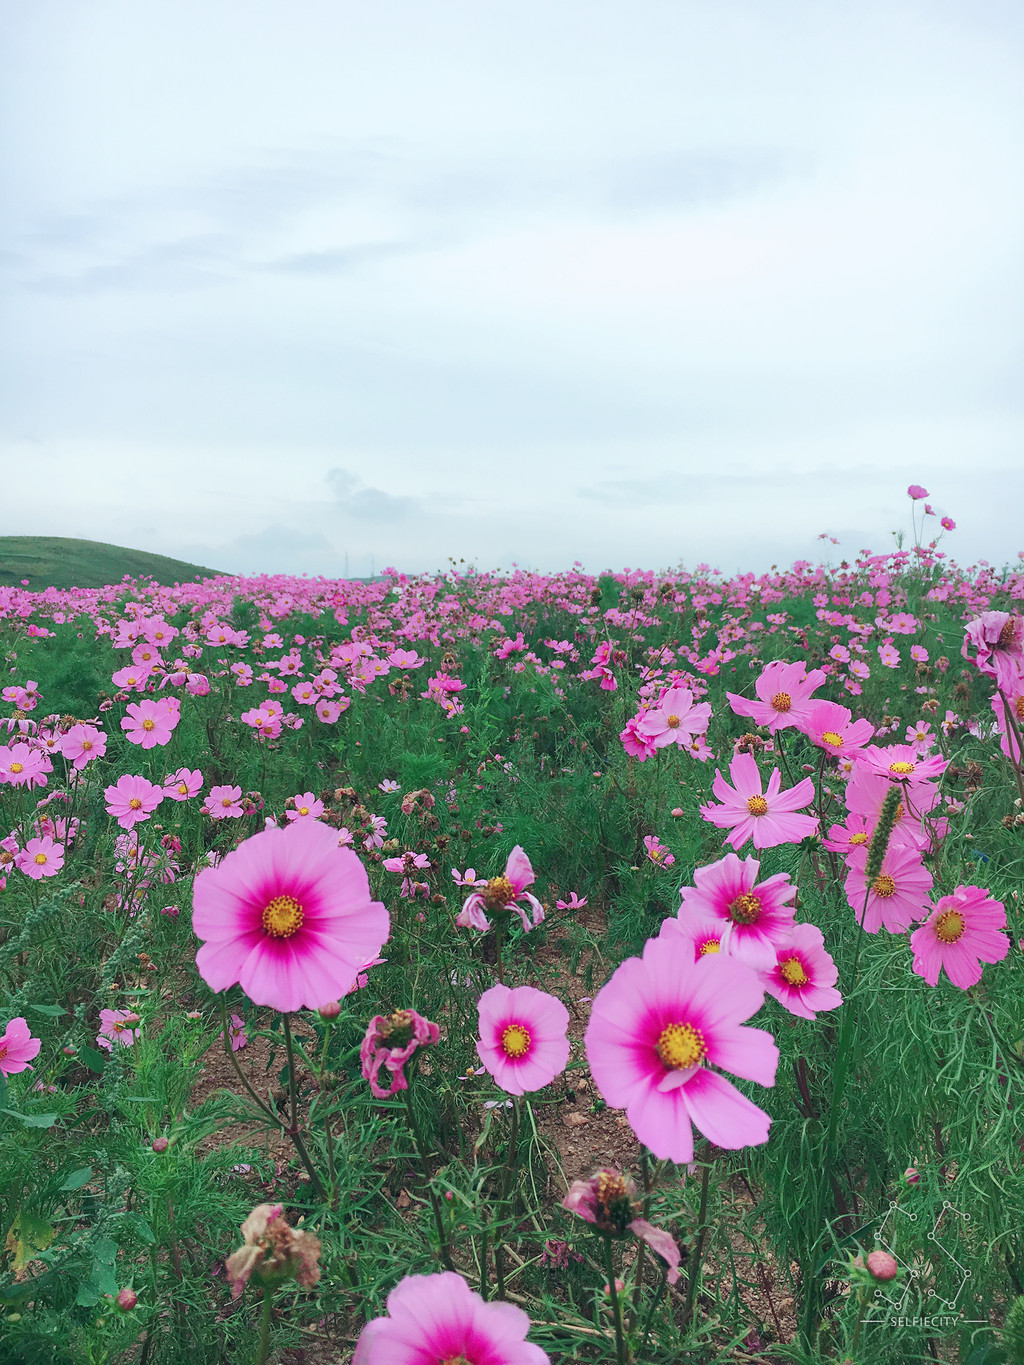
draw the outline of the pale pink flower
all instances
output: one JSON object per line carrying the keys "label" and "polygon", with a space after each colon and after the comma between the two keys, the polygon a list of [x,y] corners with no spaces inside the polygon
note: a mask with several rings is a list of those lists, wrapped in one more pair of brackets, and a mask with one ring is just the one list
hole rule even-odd
{"label": "pale pink flower", "polygon": [[100,1011],[101,1028],[96,1038],[97,1046],[111,1052],[115,1046],[129,1047],[135,1044],[137,1030],[133,1026],[139,1022],[139,1017],[130,1011],[105,1009]]}
{"label": "pale pink flower", "polygon": [[676,859],[667,846],[661,844],[657,836],[646,835],[643,839],[648,858],[657,865],[667,868],[675,864]]}
{"label": "pale pink flower", "polygon": [[837,703],[820,700],[812,704],[801,719],[798,727],[814,744],[837,757],[843,757],[854,752],[867,744],[874,734],[874,728],[868,720],[863,718],[853,721],[851,710]]}
{"label": "pale pink flower", "polygon": [[210,818],[216,820],[227,818],[240,818],[243,814],[241,802],[242,792],[240,786],[224,785],[217,785],[211,787],[203,808]]}
{"label": "pale pink flower", "polygon": [[301,1288],[312,1288],[320,1279],[319,1259],[321,1252],[321,1243],[315,1235],[302,1229],[292,1228],[284,1218],[282,1204],[262,1204],[253,1209],[241,1226],[243,1245],[227,1258],[225,1265],[233,1299],[240,1297],[249,1278],[268,1295],[284,1282],[293,1278]]}
{"label": "pale pink flower", "polygon": [[32,1037],[26,1021],[24,1017],[17,1017],[10,1020],[0,1040],[0,1074],[5,1076],[33,1069],[29,1064],[39,1053],[42,1041]]}
{"label": "pale pink flower", "polygon": [[867,847],[860,847],[847,855],[848,874],[845,883],[847,900],[865,931],[873,934],[883,927],[890,933],[903,933],[914,920],[922,916],[932,884],[932,875],[923,864],[920,851],[891,841],[883,859],[880,873],[869,886],[866,877]]}
{"label": "pale pink flower", "polygon": [[64,758],[70,762],[76,771],[82,771],[90,761],[104,756],[106,750],[107,738],[104,732],[92,725],[85,722],[80,722],[73,726],[60,738],[58,747]]}
{"label": "pale pink flower", "polygon": [[137,823],[147,820],[163,799],[163,790],[140,775],[122,775],[117,782],[105,789],[106,809],[123,829],[130,829]]}
{"label": "pale pink flower", "polygon": [[929,985],[936,986],[940,972],[944,970],[952,984],[961,989],[967,989],[977,984],[982,974],[982,963],[995,963],[1006,957],[1009,950],[1005,905],[993,898],[988,890],[972,885],[961,885],[952,894],[939,900],[923,925],[911,933],[910,940],[914,954],[913,971],[924,978]]}
{"label": "pale pink flower", "polygon": [[835,1008],[842,1004],[842,995],[834,988],[838,977],[838,969],[824,946],[824,938],[820,929],[812,924],[796,924],[790,940],[777,948],[777,961],[774,968],[761,974],[765,990],[793,1014],[809,1019],[816,1019],[816,1012]]}
{"label": "pale pink flower", "polygon": [[47,775],[52,769],[52,762],[44,751],[25,742],[17,742],[12,745],[0,747],[0,784],[7,783],[13,786],[41,787],[47,785]]}
{"label": "pale pink flower", "polygon": [[697,736],[705,732],[711,717],[711,706],[706,703],[695,703],[692,691],[688,688],[677,685],[671,688],[663,695],[655,706],[644,713],[637,721],[635,729],[637,734],[657,749],[673,744],[688,747]]}
{"label": "pale pink flower", "polygon": [[915,501],[924,499],[928,497],[929,493],[922,485],[912,484],[907,488],[907,493],[910,498]]}
{"label": "pale pink flower", "polygon": [[29,839],[15,859],[16,866],[27,876],[34,880],[38,880],[56,875],[62,868],[65,854],[62,845],[47,837]]}
{"label": "pale pink flower", "polygon": [[177,802],[185,801],[196,796],[201,791],[203,783],[203,776],[201,770],[191,770],[183,767],[164,778],[163,792],[166,797]]}
{"label": "pale pink flower", "polygon": [[717,769],[713,785],[714,794],[722,804],[717,806],[709,804],[699,808],[701,816],[719,828],[729,830],[725,840],[738,850],[751,838],[756,850],[798,841],[817,832],[818,819],[795,813],[814,799],[814,782],[809,776],[785,792],[781,790],[781,774],[777,768],[773,768],[765,791],[758,763],[750,753],[740,753],[730,762],[730,773],[733,783],[731,788]]}
{"label": "pale pink flower", "polygon": [[288,821],[307,818],[317,819],[324,813],[324,804],[311,792],[305,792],[289,798],[286,804],[290,803],[290,808],[286,809],[285,814]]}
{"label": "pale pink flower", "polygon": [[126,709],[126,715],[121,722],[121,726],[130,742],[148,750],[156,746],[167,744],[180,719],[180,705],[175,698],[163,698],[156,702],[147,700],[137,703],[129,703]]}
{"label": "pale pink flower", "polygon": [[772,731],[797,725],[807,710],[814,691],[826,678],[824,670],[816,669],[807,674],[805,663],[801,661],[793,663],[776,660],[767,664],[755,684],[755,699],[748,699],[733,693],[726,694],[734,713],[753,719],[758,724],[766,725]]}

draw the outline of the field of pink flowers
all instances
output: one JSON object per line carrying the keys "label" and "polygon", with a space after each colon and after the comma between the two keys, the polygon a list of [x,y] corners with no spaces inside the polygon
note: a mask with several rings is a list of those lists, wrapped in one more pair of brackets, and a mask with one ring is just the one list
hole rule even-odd
{"label": "field of pink flowers", "polygon": [[0,1360],[37,1365],[341,1365],[540,1365],[550,1362],[1008,1362],[1024,1360],[1024,961],[1020,899],[1024,845],[1024,569],[962,568],[916,535],[914,549],[727,579],[711,571],[406,576],[390,569],[375,583],[265,577],[173,585],[131,580],[99,590],[0,592]]}

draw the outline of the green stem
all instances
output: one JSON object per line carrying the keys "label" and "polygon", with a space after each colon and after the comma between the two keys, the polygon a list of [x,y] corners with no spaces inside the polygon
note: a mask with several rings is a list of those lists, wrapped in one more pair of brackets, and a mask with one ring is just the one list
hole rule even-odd
{"label": "green stem", "polygon": [[289,1015],[285,1012],[282,1017],[288,1061],[289,1087],[290,1125],[287,1132],[309,1176],[319,1198],[325,1201],[329,1198],[327,1192],[310,1158],[299,1128],[297,1114],[297,1083],[294,1050]]}
{"label": "green stem", "polygon": [[[635,1272],[635,1283],[632,1302],[633,1312],[632,1325],[635,1329],[642,1290],[647,1244],[644,1240],[640,1239]],[[649,1219],[651,1200],[651,1185],[650,1154],[645,1145],[641,1144],[640,1153],[644,1197],[642,1209],[642,1216],[645,1220]]]}
{"label": "green stem", "polygon": [[[519,1116],[519,1098],[514,1096],[509,1145],[498,1204],[499,1216],[503,1217],[508,1199],[514,1167],[518,1140]],[[499,1231],[495,1245],[495,1264],[497,1287],[496,1292],[499,1299],[505,1299],[505,1273],[504,1238]]]}
{"label": "green stem", "polygon": [[440,1256],[447,1270],[454,1270],[439,1204],[432,1183],[431,1173],[425,1155],[426,1149],[412,1103],[411,1092],[407,1087],[403,1092],[407,1116],[433,1213],[439,1244]]}
{"label": "green stem", "polygon": [[645,1319],[640,1349],[637,1358],[638,1365],[643,1359],[646,1353],[650,1330],[652,1325],[654,1314],[666,1290],[668,1273],[668,1267],[664,1266],[662,1270],[662,1279],[653,1299]]}
{"label": "green stem", "polygon": [[621,1309],[615,1281],[614,1260],[612,1250],[611,1239],[607,1234],[602,1234],[605,1266],[608,1279],[608,1291],[611,1297],[616,1341],[616,1355],[617,1365],[625,1365],[627,1361],[621,1316]]}
{"label": "green stem", "polygon": [[702,1155],[703,1163],[701,1190],[698,1217],[697,1241],[693,1257],[689,1267],[686,1301],[682,1322],[683,1331],[687,1330],[691,1324],[700,1274],[701,1265],[706,1238],[706,1216],[711,1165],[710,1142],[705,1147]]}
{"label": "green stem", "polygon": [[272,1303],[272,1290],[264,1289],[257,1365],[265,1365],[269,1355],[269,1345]]}

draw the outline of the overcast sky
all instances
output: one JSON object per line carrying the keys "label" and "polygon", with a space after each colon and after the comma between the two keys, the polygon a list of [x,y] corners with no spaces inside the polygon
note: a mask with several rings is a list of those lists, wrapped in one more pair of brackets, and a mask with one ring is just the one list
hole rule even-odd
{"label": "overcast sky", "polygon": [[808,0],[0,0],[3,323],[0,534],[52,534],[108,540],[234,571],[350,574],[445,567],[449,555],[490,567],[662,567],[707,561],[727,572],[820,557],[823,530],[839,538],[831,557],[891,547],[891,530],[910,524],[906,484],[920,481],[959,526],[942,546],[962,562],[1012,560],[1024,545],[1024,392],[1020,381],[1024,327],[1024,7],[1016,0]]}

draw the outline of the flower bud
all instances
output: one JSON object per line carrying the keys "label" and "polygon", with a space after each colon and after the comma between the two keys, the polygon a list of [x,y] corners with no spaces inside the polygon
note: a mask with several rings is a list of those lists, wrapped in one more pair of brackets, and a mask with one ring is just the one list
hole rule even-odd
{"label": "flower bud", "polygon": [[151,1145],[151,1149],[154,1153],[161,1154],[167,1150],[170,1144],[168,1137],[160,1136],[153,1140]]}
{"label": "flower bud", "polygon": [[909,1186],[916,1185],[920,1180],[920,1174],[916,1167],[910,1166],[904,1171],[904,1181]]}
{"label": "flower bud", "polygon": [[334,1000],[326,1003],[320,1006],[318,1012],[322,1020],[330,1022],[338,1018],[342,1011],[342,1003],[338,1000]]}
{"label": "flower bud", "polygon": [[895,1258],[888,1251],[876,1250],[868,1254],[866,1263],[868,1270],[875,1279],[882,1282],[887,1282],[895,1279],[898,1272],[898,1264]]}
{"label": "flower bud", "polygon": [[116,1298],[117,1307],[122,1312],[127,1313],[133,1310],[137,1303],[137,1296],[134,1290],[130,1287],[124,1287],[119,1292]]}

